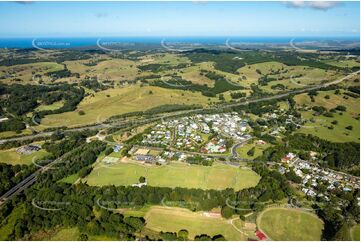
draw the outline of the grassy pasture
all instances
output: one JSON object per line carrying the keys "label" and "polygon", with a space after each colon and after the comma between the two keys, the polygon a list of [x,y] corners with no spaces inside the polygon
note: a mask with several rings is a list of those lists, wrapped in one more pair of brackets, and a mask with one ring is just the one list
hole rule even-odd
{"label": "grassy pasture", "polygon": [[[33,73],[42,75],[48,72],[63,70],[64,69],[63,65],[53,62],[40,62],[36,63],[24,64],[19,65],[9,66],[0,66],[0,72],[6,71],[5,72],[11,75],[11,76],[6,78],[1,81],[6,82],[10,82],[14,79],[17,78],[21,80],[21,84],[27,83],[28,84],[37,84],[37,82],[32,80]],[[44,76],[42,78],[44,82],[48,82],[50,80],[48,77]]]}
{"label": "grassy pasture", "polygon": [[138,182],[139,177],[142,176],[146,177],[149,185],[159,187],[179,187],[190,188],[213,189],[220,189],[233,188],[237,190],[256,186],[260,178],[256,173],[250,170],[244,170],[219,163],[216,163],[212,166],[189,165],[179,162],[174,162],[168,165],[162,166],[148,166],[135,163],[122,163],[120,162],[110,166],[106,166],[99,164],[95,167],[89,176],[85,178],[85,179],[89,185],[97,186],[112,185],[130,185]]}
{"label": "grassy pasture", "polygon": [[138,70],[136,67],[136,62],[124,59],[106,59],[99,62],[93,66],[88,66],[84,64],[89,63],[89,60],[69,61],[63,62],[66,63],[69,70],[73,73],[79,73],[81,78],[84,78],[87,74],[87,76],[98,77],[98,79],[103,80],[109,79],[117,81],[122,80],[133,80],[137,76]]}
{"label": "grassy pasture", "polygon": [[[338,105],[343,105],[348,109],[341,116],[338,112],[334,113],[334,117],[326,117],[322,115],[318,116],[313,116],[314,111],[311,110],[307,111],[301,111],[302,117],[309,120],[313,118],[315,122],[308,122],[297,131],[300,132],[315,135],[334,142],[347,142],[352,141],[359,142],[360,125],[360,121],[354,118],[359,117],[359,107],[360,103],[359,98],[348,97],[347,100],[342,97],[345,95],[335,95],[333,91],[320,91],[318,95],[315,98],[315,102],[311,102],[310,97],[306,94],[302,94],[296,95],[294,99],[299,106],[306,105],[310,107],[315,106],[322,106],[328,109],[328,110],[334,108]],[[353,130],[347,130],[346,127],[350,125],[353,126]],[[330,123],[335,120],[339,123],[335,125]],[[329,95],[331,99],[325,99],[325,95]],[[328,129],[329,126],[334,126],[333,130]]]}
{"label": "grassy pasture", "polygon": [[294,209],[278,208],[270,208],[263,211],[257,218],[257,223],[258,227],[274,240],[281,240],[279,241],[292,240],[298,241],[307,240],[320,240],[323,228],[323,221],[313,214],[299,210]]}
{"label": "grassy pasture", "polygon": [[186,229],[189,233],[189,239],[194,239],[195,235],[206,234],[213,236],[219,234],[224,235],[227,240],[234,240],[238,241],[247,239],[245,235],[236,230],[229,221],[223,218],[212,218],[204,216],[201,212],[192,212],[189,210],[181,208],[153,206],[147,213],[145,217],[146,221],[146,228],[159,232],[161,231],[166,232],[177,232],[182,229]]}
{"label": "grassy pasture", "polygon": [[195,66],[193,66],[182,69],[182,73],[180,73],[182,78],[195,84],[203,85],[206,84],[209,88],[214,87],[214,81],[210,79],[203,75],[200,75],[200,70],[202,69],[206,70],[207,68],[208,70],[213,69],[207,65],[209,65],[209,63],[202,63]]}
{"label": "grassy pasture", "polygon": [[163,64],[167,64],[176,65],[182,63],[191,63],[191,61],[186,57],[171,53],[161,53],[159,54],[154,54],[142,56],[140,59],[140,64],[147,64],[154,63]]}
{"label": "grassy pasture", "polygon": [[[60,114],[56,114],[47,116],[42,120],[42,125],[38,127],[67,126],[69,127],[90,124],[98,121],[102,121],[114,115],[137,111],[143,111],[158,106],[166,104],[200,104],[206,106],[208,102],[208,98],[199,93],[172,89],[168,89],[151,86],[143,86],[135,85],[122,88],[118,88],[105,90],[86,97],[79,103],[77,110]],[[78,110],[83,110],[86,115],[79,115]]]}
{"label": "grassy pasture", "polygon": [[349,59],[347,60],[324,60],[323,62],[327,64],[339,67],[349,68],[358,67],[360,66],[360,64],[359,60],[355,59]]}
{"label": "grassy pasture", "polygon": [[[249,65],[244,66],[238,70],[240,77],[244,76],[248,79],[237,82],[245,86],[249,86],[253,83],[258,84],[258,79],[264,75],[266,75],[270,78],[278,79],[280,78],[283,80],[273,81],[269,82],[267,86],[261,86],[261,88],[268,92],[275,92],[276,90],[271,89],[271,86],[278,84],[282,84],[289,89],[300,88],[306,85],[320,84],[322,80],[330,81],[335,79],[339,76],[333,71],[327,71],[323,69],[309,67],[303,66],[288,66],[279,62],[273,62],[267,62]],[[275,75],[272,71],[279,71],[280,73]],[[291,78],[292,76],[296,76],[298,75],[302,75],[302,77],[297,77]],[[258,69],[260,73],[257,72]]]}

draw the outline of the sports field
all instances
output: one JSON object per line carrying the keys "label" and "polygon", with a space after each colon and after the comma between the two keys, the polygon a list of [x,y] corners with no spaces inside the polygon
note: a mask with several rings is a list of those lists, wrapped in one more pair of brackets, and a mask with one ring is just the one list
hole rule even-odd
{"label": "sports field", "polygon": [[[102,121],[114,115],[137,111],[142,111],[166,104],[187,104],[185,105],[195,104],[207,106],[208,101],[208,97],[203,96],[201,93],[156,87],[152,86],[144,86],[135,85],[126,87],[110,89],[95,93],[94,96],[88,96],[82,100],[78,106],[77,110],[60,114],[56,114],[47,116],[42,120],[42,124],[39,128],[43,127],[66,126],[70,127],[73,126],[89,124],[96,122]],[[85,111],[85,115],[78,115],[79,110]]]}
{"label": "sports field", "polygon": [[233,188],[237,190],[256,186],[260,178],[258,174],[251,170],[245,170],[225,165],[220,163],[216,163],[211,166],[190,165],[180,162],[174,162],[168,165],[158,166],[143,165],[135,163],[124,163],[120,162],[110,166],[107,166],[100,163],[95,167],[89,176],[85,179],[89,185],[97,186],[112,185],[131,185],[138,182],[139,177],[142,176],[146,177],[148,185],[162,187],[180,187],[189,188],[212,189],[220,189]]}
{"label": "sports field", "polygon": [[181,208],[169,207],[154,206],[149,210],[145,216],[146,222],[146,228],[159,232],[161,231],[166,232],[177,232],[182,229],[186,229],[189,233],[189,239],[194,239],[195,235],[206,234],[213,236],[218,234],[222,234],[227,240],[245,240],[248,238],[243,234],[233,227],[230,221],[223,218],[206,217],[202,212],[191,212],[190,210]]}
{"label": "sports field", "polygon": [[324,226],[323,221],[314,214],[300,210],[284,208],[268,208],[262,212],[257,218],[257,224],[258,228],[264,232],[268,236],[270,240],[278,240],[282,241],[287,240],[320,240],[322,232]]}
{"label": "sports field", "polygon": [[[359,142],[360,125],[360,121],[356,119],[360,115],[359,111],[360,99],[356,98],[348,97],[348,99],[343,99],[344,95],[335,95],[333,91],[320,91],[318,95],[315,98],[315,102],[311,102],[310,97],[306,94],[296,95],[294,99],[299,106],[306,105],[309,107],[316,106],[323,106],[329,110],[336,107],[338,105],[342,105],[346,107],[346,111],[339,115],[340,112],[334,113],[334,117],[326,117],[322,115],[317,116],[313,116],[314,111],[310,110],[301,112],[303,118],[309,120],[313,119],[314,122],[308,122],[298,130],[298,132],[315,135],[321,138],[336,142],[348,142],[350,141]],[[351,130],[347,130],[346,127],[350,125],[354,128]],[[336,120],[338,124],[333,124],[331,123]],[[329,129],[330,125],[334,127],[332,130]],[[329,99],[324,98],[329,95]]]}

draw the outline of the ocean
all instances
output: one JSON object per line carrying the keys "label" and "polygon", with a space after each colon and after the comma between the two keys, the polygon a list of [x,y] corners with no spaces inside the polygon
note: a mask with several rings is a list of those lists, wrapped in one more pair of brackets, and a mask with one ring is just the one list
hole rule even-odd
{"label": "ocean", "polygon": [[234,37],[225,37],[220,37],[86,37],[82,38],[76,37],[69,37],[65,38],[59,37],[51,37],[47,38],[43,37],[39,38],[0,38],[0,48],[22,48],[55,49],[93,47],[101,45],[101,46],[106,48],[117,45],[118,46],[130,46],[136,44],[150,44],[155,45],[164,43],[168,45],[176,44],[191,45],[224,45],[228,40],[228,43],[241,44],[277,44],[275,45],[288,44],[293,39],[294,42],[310,42],[314,41],[333,42],[359,42],[359,37]]}

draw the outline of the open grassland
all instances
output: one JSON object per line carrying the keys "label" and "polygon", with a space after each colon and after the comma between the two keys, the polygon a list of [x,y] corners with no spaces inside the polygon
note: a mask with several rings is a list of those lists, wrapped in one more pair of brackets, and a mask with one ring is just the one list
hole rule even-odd
{"label": "open grassland", "polygon": [[0,150],[0,163],[5,163],[13,165],[20,164],[31,164],[33,158],[38,159],[40,159],[45,156],[49,154],[49,153],[44,150],[40,150],[28,155],[21,154],[17,153],[15,148],[11,149],[5,150]]}
{"label": "open grassland", "polygon": [[137,163],[126,163],[121,162],[107,166],[100,163],[94,169],[89,176],[85,179],[89,185],[97,186],[112,185],[131,185],[135,183],[138,183],[139,177],[144,176],[147,180],[149,186],[160,187],[180,187],[189,188],[212,189],[220,189],[233,188],[237,190],[256,186],[260,178],[258,174],[251,170],[245,170],[225,165],[220,163],[216,163],[211,166],[190,165],[179,162],[173,162],[169,165],[159,166],[142,165]]}
{"label": "open grassland", "polygon": [[349,68],[358,67],[360,66],[360,60],[354,59],[350,59],[346,60],[324,60],[323,62],[327,64],[339,67]]}
{"label": "open grassland", "polygon": [[180,74],[182,78],[195,84],[204,85],[204,84],[211,88],[214,87],[214,80],[212,80],[203,75],[202,76],[200,71],[203,69],[204,70],[211,69],[211,67],[208,67],[209,63],[202,63],[195,66],[193,66],[182,69],[182,73],[180,73]]}
{"label": "open grassland", "polygon": [[[258,157],[262,155],[264,150],[271,146],[268,143],[264,144],[257,144],[256,141],[255,141],[250,144],[248,144],[248,143],[242,146],[237,149],[237,154],[238,152],[239,157],[247,159],[253,159]],[[253,147],[255,148],[253,156],[249,156],[247,153],[249,150],[253,148]]]}
{"label": "open grassland", "polygon": [[96,65],[90,65],[92,66],[86,65],[90,62],[89,60],[69,61],[63,62],[66,63],[69,70],[73,73],[78,73],[82,79],[86,76],[93,77],[97,77],[98,80],[103,81],[107,80],[122,81],[130,81],[134,80],[138,73],[138,69],[136,67],[136,62],[124,59],[107,59],[101,60],[101,62],[99,58],[94,61],[100,61],[94,64]]}
{"label": "open grassland", "polygon": [[186,57],[179,55],[171,53],[161,53],[157,54],[145,55],[141,57],[139,62],[136,64],[155,64],[153,63],[162,64],[166,64],[175,65],[183,63],[191,63],[191,61]]}
{"label": "open grassland", "polygon": [[[208,102],[208,98],[199,93],[172,89],[174,90],[151,86],[142,86],[136,85],[123,88],[118,88],[105,90],[86,97],[78,106],[76,111],[46,116],[42,121],[42,125],[37,128],[43,127],[66,126],[70,127],[75,126],[89,124],[102,121],[112,116],[137,111],[145,111],[145,110],[166,104],[185,104],[189,105],[194,104],[198,104],[206,106]],[[79,110],[85,111],[85,115],[78,115]]]}
{"label": "open grassland", "polygon": [[[248,79],[242,81],[242,83],[246,83],[249,85],[253,83],[257,83],[259,78],[263,75],[270,73],[273,69],[275,71],[280,70],[283,68],[287,68],[287,66],[279,62],[266,62],[262,63],[249,65],[247,65],[239,69],[238,72],[242,78],[242,76],[244,76]],[[260,72],[259,74],[257,71],[258,69]]]}
{"label": "open grassland", "polygon": [[[38,84],[36,80],[32,78],[34,74],[42,75],[48,72],[63,70],[64,66],[60,64],[53,62],[37,62],[39,63],[24,64],[9,66],[0,66],[0,76],[3,76],[7,78],[2,79],[2,82],[11,83],[19,83],[12,80],[16,79],[20,79],[22,84]],[[45,82],[51,81],[49,77],[43,76],[42,79]]]}
{"label": "open grassland", "polygon": [[294,209],[278,208],[270,208],[265,210],[258,216],[257,220],[257,224],[259,228],[263,231],[271,238],[268,239],[281,241],[290,240],[320,240],[322,232],[324,226],[323,221],[313,214],[299,210]]}
{"label": "open grassland", "polygon": [[256,64],[244,66],[238,70],[239,76],[243,78],[239,83],[245,86],[250,86],[252,83],[257,84],[259,79],[263,76],[267,75],[268,78],[272,78],[277,80],[269,82],[266,86],[261,86],[261,88],[267,92],[274,92],[276,91],[270,87],[274,85],[280,84],[284,85],[287,89],[300,88],[305,86],[310,85],[318,84],[324,81],[329,81],[337,79],[340,76],[334,71],[321,69],[303,66],[288,66],[279,62],[265,62]]}
{"label": "open grassland", "polygon": [[[303,133],[315,135],[334,142],[348,142],[350,141],[359,142],[360,125],[360,121],[355,119],[361,115],[359,111],[360,99],[358,98],[347,97],[349,98],[344,100],[344,95],[335,95],[333,91],[320,91],[318,95],[315,98],[315,102],[311,102],[310,97],[306,94],[296,95],[294,99],[299,106],[305,105],[310,107],[315,106],[323,106],[329,110],[336,107],[338,105],[342,105],[346,107],[346,111],[342,115],[338,114],[341,112],[334,113],[334,117],[326,117],[322,115],[317,116],[313,116],[314,110],[305,111],[301,111],[302,118],[309,120],[313,119],[313,122],[309,121],[297,131]],[[351,131],[345,128],[350,125],[354,128]],[[325,98],[326,94],[330,96],[330,100]],[[331,124],[335,119],[338,124]],[[329,129],[330,125],[334,127],[332,130]]]}
{"label": "open grassland", "polygon": [[206,234],[213,236],[218,234],[222,234],[228,240],[246,240],[247,238],[245,235],[235,229],[230,222],[230,221],[223,218],[217,218],[207,217],[202,214],[202,212],[192,212],[189,210],[181,208],[153,206],[147,213],[145,217],[146,221],[146,228],[159,232],[161,231],[166,232],[177,232],[182,229],[186,229],[189,233],[189,239],[194,239],[195,235]]}

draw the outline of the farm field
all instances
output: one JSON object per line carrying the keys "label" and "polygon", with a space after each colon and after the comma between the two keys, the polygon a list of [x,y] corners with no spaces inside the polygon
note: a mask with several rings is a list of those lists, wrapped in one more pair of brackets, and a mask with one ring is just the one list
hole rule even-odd
{"label": "farm field", "polygon": [[32,160],[35,156],[35,159],[38,159],[43,157],[47,155],[49,153],[44,150],[40,150],[28,155],[20,154],[16,152],[16,149],[9,149],[7,150],[0,150],[0,161],[1,163],[5,163],[13,165],[20,164],[27,164],[27,165],[32,163]]}
{"label": "farm field", "polygon": [[[47,116],[42,120],[42,124],[38,128],[62,126],[67,126],[69,127],[89,124],[102,121],[114,115],[137,111],[143,111],[148,109],[166,104],[188,104],[186,105],[197,104],[207,106],[208,98],[196,92],[193,93],[189,91],[174,90],[151,86],[145,86],[141,87],[139,85],[135,86],[130,86],[123,88],[108,89],[94,94],[94,97],[88,96],[82,100],[78,106],[77,110],[60,114],[56,114]],[[85,111],[85,115],[78,115],[79,110]],[[209,99],[213,101],[217,99]]]}
{"label": "farm field", "polygon": [[179,162],[174,162],[168,165],[162,166],[149,166],[133,163],[120,163],[120,162],[110,166],[99,164],[95,167],[89,176],[84,179],[90,185],[96,186],[113,185],[131,185],[138,182],[139,177],[142,176],[146,177],[149,186],[162,187],[180,187],[189,188],[212,189],[220,189],[233,188],[237,190],[256,186],[260,178],[253,170],[244,170],[237,168],[228,166],[220,163],[216,163],[211,166],[189,165]]}
{"label": "farm field", "polygon": [[229,221],[223,218],[219,218],[207,217],[202,214],[202,212],[192,212],[187,209],[171,207],[166,207],[154,206],[149,210],[145,216],[146,222],[146,228],[159,232],[161,231],[166,232],[177,232],[182,229],[186,229],[189,233],[189,239],[194,239],[195,235],[206,234],[213,236],[218,234],[222,234],[228,240],[245,240],[248,238],[246,236],[235,229]]}
{"label": "farm field", "polygon": [[315,215],[311,213],[302,211],[300,210],[284,208],[270,208],[263,211],[257,218],[257,223],[258,227],[270,237],[269,239],[276,240],[316,240],[320,240],[323,228],[323,222]]}
{"label": "farm field", "polygon": [[[296,95],[294,99],[299,106],[305,105],[310,107],[315,106],[323,106],[329,110],[336,107],[338,105],[342,105],[346,107],[346,111],[340,116],[340,112],[334,113],[334,117],[326,117],[322,115],[317,116],[313,116],[314,111],[311,110],[307,111],[300,111],[304,119],[313,119],[314,122],[308,122],[298,130],[298,132],[315,135],[334,142],[348,142],[350,141],[359,142],[360,121],[355,118],[360,116],[359,110],[360,100],[359,98],[348,97],[347,100],[342,97],[345,95],[335,95],[333,91],[321,91],[315,98],[315,102],[311,102],[310,97],[306,94]],[[351,130],[347,130],[346,127],[350,125],[354,128]],[[332,124],[334,120],[338,121],[336,125]],[[335,127],[333,130],[327,129],[331,126]],[[327,95],[331,97],[328,99],[323,98]]]}

